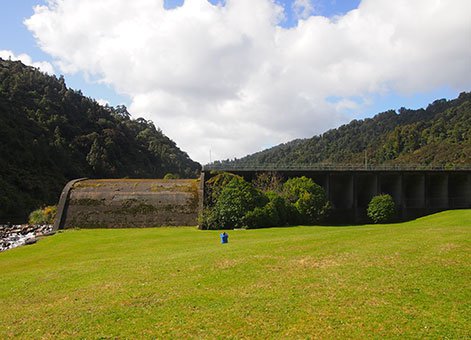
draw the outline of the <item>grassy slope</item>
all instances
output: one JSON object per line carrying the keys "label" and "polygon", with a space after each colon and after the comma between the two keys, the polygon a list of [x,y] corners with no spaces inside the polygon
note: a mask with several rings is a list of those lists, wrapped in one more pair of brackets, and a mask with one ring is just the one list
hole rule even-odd
{"label": "grassy slope", "polygon": [[187,228],[108,230],[72,230],[41,240],[38,244],[0,253],[0,338],[19,337],[28,338],[101,337],[140,338],[144,337],[303,338],[308,336],[327,338],[403,337],[466,338],[471,337],[471,260],[471,210],[445,212],[403,224],[347,227],[303,227],[230,232],[230,244],[220,245],[218,233]]}

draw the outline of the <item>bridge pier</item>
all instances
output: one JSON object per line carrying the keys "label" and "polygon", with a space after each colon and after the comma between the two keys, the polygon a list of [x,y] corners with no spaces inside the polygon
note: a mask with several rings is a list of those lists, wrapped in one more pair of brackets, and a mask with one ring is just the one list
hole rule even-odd
{"label": "bridge pier", "polygon": [[427,174],[427,198],[426,205],[430,210],[443,209],[448,209],[448,181],[449,179],[447,174]]}
{"label": "bridge pier", "polygon": [[354,179],[356,190],[355,199],[356,203],[355,210],[355,222],[365,222],[368,220],[367,213],[367,209],[368,205],[372,198],[378,194],[379,190],[379,176],[374,173],[368,172],[366,173],[362,173],[354,174]]}
{"label": "bridge pier", "polygon": [[471,174],[450,174],[448,181],[448,194],[449,204],[450,208],[465,208],[471,206]]}
{"label": "bridge pier", "polygon": [[329,185],[330,191],[328,197],[332,204],[334,212],[331,217],[334,222],[341,222],[346,216],[348,220],[354,220],[355,215],[354,202],[354,186],[353,175],[350,173],[331,173],[330,176],[330,181]]}
{"label": "bridge pier", "polygon": [[405,173],[403,176],[403,192],[404,196],[403,207],[403,218],[410,218],[425,214],[426,208],[425,202],[426,196],[425,175],[422,173]]}
{"label": "bridge pier", "polygon": [[396,206],[397,216],[402,216],[404,202],[404,198],[403,177],[401,173],[397,172],[393,172],[389,173],[381,173],[377,176],[379,177],[378,184],[378,190],[376,194],[388,194],[392,197],[394,201]]}

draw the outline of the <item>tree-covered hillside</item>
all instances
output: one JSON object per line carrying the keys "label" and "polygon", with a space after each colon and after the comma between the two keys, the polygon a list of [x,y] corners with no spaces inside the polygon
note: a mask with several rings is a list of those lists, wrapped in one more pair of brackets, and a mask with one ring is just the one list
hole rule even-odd
{"label": "tree-covered hillside", "polygon": [[167,173],[173,173],[183,177],[196,177],[200,170],[200,165],[192,160],[183,152],[151,122],[141,118],[131,119],[125,107],[103,107],[94,100],[83,96],[81,92],[67,88],[63,77],[48,76],[34,68],[28,67],[17,61],[7,61],[0,59],[0,221],[13,217],[24,217],[33,209],[45,204],[56,203],[63,187],[68,180],[81,177],[99,178],[100,177],[161,178]]}
{"label": "tree-covered hillside", "polygon": [[471,93],[461,93],[457,99],[448,101],[444,99],[438,100],[429,105],[426,109],[412,110],[401,108],[398,112],[391,110],[363,120],[355,120],[336,129],[330,130],[319,136],[315,136],[309,139],[299,139],[232,161],[225,161],[221,164],[242,165],[255,165],[272,164],[289,165],[318,163],[331,164],[363,164],[366,152],[368,164],[412,164],[446,166],[461,165],[471,165]]}

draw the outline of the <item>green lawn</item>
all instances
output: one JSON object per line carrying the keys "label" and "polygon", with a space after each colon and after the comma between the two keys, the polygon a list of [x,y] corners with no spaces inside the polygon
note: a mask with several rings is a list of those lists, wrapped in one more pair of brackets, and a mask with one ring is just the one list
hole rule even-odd
{"label": "green lawn", "polygon": [[0,339],[16,337],[28,339],[49,338],[118,338],[122,339],[151,338],[286,338],[443,338],[458,339],[471,337],[471,210],[445,212],[402,224],[341,227],[302,227],[231,231],[228,245],[220,245],[218,232],[183,228],[96,230],[70,230],[42,240],[36,244],[0,253]]}

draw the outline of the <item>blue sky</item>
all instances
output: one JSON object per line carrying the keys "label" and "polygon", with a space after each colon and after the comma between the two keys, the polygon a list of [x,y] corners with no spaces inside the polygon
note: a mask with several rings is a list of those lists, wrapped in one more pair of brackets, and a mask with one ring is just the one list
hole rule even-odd
{"label": "blue sky", "polygon": [[[82,90],[85,95],[93,98],[107,101],[112,105],[124,104],[130,108],[132,114],[143,115],[147,112],[151,113],[149,118],[154,120],[158,126],[161,121],[166,133],[179,144],[183,144],[183,149],[191,147],[191,143],[185,140],[187,134],[191,134],[191,130],[176,131],[175,125],[168,123],[175,113],[170,113],[168,108],[153,102],[158,101],[172,103],[172,108],[176,108],[180,103],[184,109],[196,101],[187,97],[188,91],[193,91],[191,87],[172,84],[161,85],[159,81],[151,81],[142,87],[149,87],[142,91],[134,90],[128,86],[121,86],[121,79],[117,80],[113,79],[114,74],[106,74],[106,69],[94,73],[67,57],[66,53],[53,56],[41,50],[39,41],[49,45],[48,36],[42,34],[43,30],[39,27],[35,32],[38,38],[24,25],[24,20],[29,18],[34,14],[33,6],[46,4],[45,0],[0,0],[2,10],[0,12],[0,50],[8,50],[17,56],[23,53],[29,55],[34,62],[48,62],[53,65],[56,74],[64,74],[68,87]],[[450,99],[455,97],[462,91],[469,91],[469,88],[453,85],[453,81],[441,80],[436,80],[433,86],[420,86],[403,89],[397,79],[387,79],[377,86],[386,90],[367,90],[357,91],[351,86],[341,94],[337,95],[336,91],[326,91],[323,103],[318,99],[306,98],[306,88],[300,88],[298,92],[289,93],[302,99],[298,102],[293,102],[289,108],[302,108],[302,100],[317,107],[319,111],[326,110],[329,105],[339,104],[337,111],[338,119],[334,120],[331,113],[326,116],[313,112],[316,117],[325,117],[327,123],[308,129],[299,126],[299,136],[294,126],[290,133],[271,133],[268,128],[258,146],[251,148],[247,146],[238,148],[234,146],[233,150],[234,156],[242,156],[247,152],[254,152],[260,148],[284,142],[291,138],[302,137],[308,137],[346,122],[351,119],[358,119],[372,116],[376,113],[391,109],[397,109],[401,107],[414,108],[424,107],[435,99],[444,98]],[[311,17],[320,16],[331,19],[329,26],[319,20],[315,22],[311,21],[312,27],[318,27],[320,32],[325,29],[325,34],[333,34],[329,29],[335,25],[335,21],[360,5],[360,0],[278,0],[275,2],[284,7],[284,20],[279,24],[285,31],[284,35],[289,43],[290,36],[301,41],[302,31],[298,26],[299,12],[297,15],[294,9],[294,1],[310,4],[312,9],[310,13]],[[234,104],[230,100],[222,98],[216,103],[210,104],[211,93],[214,89],[209,87],[202,90],[207,101],[201,102],[203,106],[208,105],[207,112],[194,114],[207,114],[209,122],[215,119],[212,110],[218,107],[227,107]],[[175,32],[175,36],[161,41],[171,47],[181,38],[185,38],[188,32]],[[180,7],[185,5],[183,0],[165,0],[165,8],[170,9]],[[205,145],[201,149],[218,149],[211,144],[220,143],[224,137],[219,136]],[[208,152],[190,150],[190,155],[200,161],[205,162],[203,154]],[[216,157],[225,158],[230,155],[231,150],[229,146],[225,152],[213,152],[213,159]],[[61,69],[58,62],[75,64],[75,71],[71,73],[70,69]],[[374,2],[369,0],[369,7],[365,6],[364,11],[373,9],[380,13]],[[211,3],[224,5],[224,0],[210,0]],[[401,70],[406,78],[413,68]],[[235,77],[231,82],[243,81],[231,72],[230,77]],[[467,69],[465,60],[463,77],[467,77],[466,71],[471,70],[471,66]],[[51,18],[41,17],[41,27],[45,27],[43,23]],[[243,134],[250,134],[251,128],[246,126]],[[429,70],[430,75],[438,69],[436,65]],[[299,117],[310,115],[308,111],[299,113]],[[305,17],[304,29],[308,26],[306,21],[312,18]],[[248,90],[241,85],[240,94]],[[231,145],[239,143],[235,136]],[[392,6],[387,1],[382,0],[385,6]],[[261,108],[271,104],[258,103]],[[248,103],[240,103],[240,107],[247,107]],[[463,27],[468,30],[470,25],[463,23]],[[131,82],[133,81],[123,76],[122,80]],[[442,25],[449,25],[444,17]],[[465,1],[460,0],[463,6],[468,6]],[[293,64],[284,67],[292,68],[297,66]],[[181,117],[187,117],[189,113],[183,113]],[[201,58],[205,58],[208,53],[204,52]],[[231,85],[223,84],[228,86],[228,91],[232,90]],[[459,56],[461,52],[450,51]],[[51,43],[50,48],[59,48]],[[215,126],[213,133],[219,133]],[[290,44],[294,48],[300,44]],[[302,83],[303,78],[295,78]],[[466,36],[470,32],[461,32]],[[271,94],[275,98],[280,97],[275,94]],[[384,60],[385,66],[390,61]],[[177,25],[171,26],[170,18],[170,27],[180,27]],[[123,72],[117,68],[116,73]],[[96,80],[106,79],[100,83]],[[163,81],[170,79],[168,75]],[[249,64],[252,59],[246,59]],[[268,94],[258,94],[262,97]],[[346,55],[351,52],[345,50]],[[273,60],[273,64],[280,63]],[[309,63],[303,67],[310,67]],[[462,81],[458,83],[470,84]],[[204,133],[211,134],[211,130]],[[273,104],[275,108],[280,105]],[[195,124],[194,129],[199,129]],[[176,63],[175,67],[181,67]],[[280,120],[280,126],[284,125]],[[192,138],[198,138],[197,134]],[[309,122],[315,121],[310,118]],[[394,86],[389,85],[396,82]],[[337,63],[336,67],[342,64]],[[243,37],[245,33],[240,33]],[[379,69],[379,73],[384,71]],[[370,80],[375,84],[375,80]],[[255,125],[261,123],[257,121]],[[277,130],[274,126],[273,131]],[[86,72],[89,76],[85,76]],[[307,122],[304,126],[308,126]]]}

